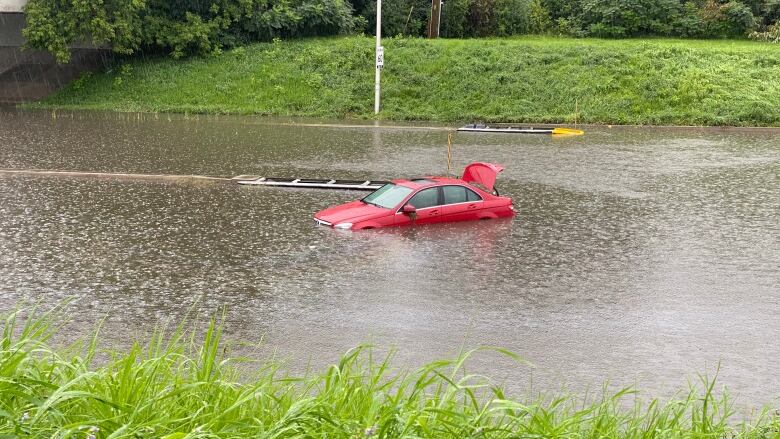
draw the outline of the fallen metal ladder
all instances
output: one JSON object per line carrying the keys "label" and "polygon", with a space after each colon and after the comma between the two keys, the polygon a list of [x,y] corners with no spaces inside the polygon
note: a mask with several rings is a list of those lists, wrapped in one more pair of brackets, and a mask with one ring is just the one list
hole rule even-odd
{"label": "fallen metal ladder", "polygon": [[373,191],[391,182],[380,180],[347,180],[325,179],[287,178],[276,178],[264,177],[253,175],[239,175],[231,179],[241,185],[256,185],[286,187],[329,189],[354,190],[358,190]]}
{"label": "fallen metal ladder", "polygon": [[464,132],[498,133],[532,134],[550,134],[558,136],[564,136],[583,135],[584,131],[577,129],[558,127],[537,128],[533,127],[492,126],[477,124],[470,124],[457,129],[457,131]]}

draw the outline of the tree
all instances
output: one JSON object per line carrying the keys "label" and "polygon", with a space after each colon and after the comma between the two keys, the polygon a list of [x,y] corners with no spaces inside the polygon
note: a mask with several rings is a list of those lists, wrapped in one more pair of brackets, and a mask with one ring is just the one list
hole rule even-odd
{"label": "tree", "polygon": [[70,57],[69,45],[82,40],[108,47],[116,53],[131,54],[141,50],[164,50],[177,57],[195,53],[208,53],[246,41],[270,40],[275,37],[292,37],[314,35],[329,35],[353,31],[356,22],[350,4],[343,0],[212,0],[208,2],[195,2],[184,0],[29,0],[25,9],[27,22],[24,34],[29,47],[47,50],[56,56],[58,62],[67,62]]}
{"label": "tree", "polygon": [[506,36],[524,34],[531,32],[531,0],[495,0],[494,9],[495,7],[495,17],[496,25],[495,34],[501,36]]}
{"label": "tree", "polygon": [[582,21],[584,26],[592,35],[606,37],[625,37],[645,35],[671,35],[673,27],[672,23],[678,19],[682,11],[682,6],[678,0],[583,0],[582,5]]}
{"label": "tree", "polygon": [[721,2],[717,0],[707,0],[702,10],[707,36],[714,37],[745,37],[750,32],[756,28],[757,22],[751,11],[750,7],[743,3],[736,1]]}
{"label": "tree", "polygon": [[[391,36],[402,35],[421,36],[425,35],[430,14],[431,4],[430,0],[383,0],[382,15],[382,31],[383,35]],[[376,0],[372,0],[366,3],[365,9],[360,14],[365,17],[367,25],[366,32],[373,34],[376,24]]]}
{"label": "tree", "polygon": [[533,0],[530,5],[529,17],[530,31],[531,33],[542,34],[549,32],[552,27],[552,20],[550,12],[545,6],[541,0]]}

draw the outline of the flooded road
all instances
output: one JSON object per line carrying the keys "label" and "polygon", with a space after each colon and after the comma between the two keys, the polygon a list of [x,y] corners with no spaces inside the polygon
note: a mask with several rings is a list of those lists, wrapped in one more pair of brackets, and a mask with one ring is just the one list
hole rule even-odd
{"label": "flooded road", "polygon": [[[75,296],[74,337],[89,331],[100,317],[108,315],[106,337],[120,345],[163,320],[179,318],[193,302],[206,314],[226,305],[230,338],[264,341],[254,355],[287,358],[294,367],[321,366],[334,361],[340,353],[365,341],[397,350],[398,363],[412,365],[455,354],[463,347],[494,345],[513,350],[534,364],[518,365],[494,355],[479,356],[474,366],[518,392],[599,390],[603,382],[636,386],[660,397],[684,387],[695,372],[713,372],[720,361],[720,379],[743,403],[761,405],[780,397],[780,173],[780,130],[589,128],[584,137],[455,134],[453,152],[456,172],[472,161],[489,161],[506,165],[497,187],[514,198],[520,214],[514,220],[347,233],[314,226],[311,214],[327,206],[361,197],[362,193],[249,187],[216,181],[14,175],[0,175],[0,308],[8,310],[24,299],[52,303]],[[300,126],[265,118],[84,113],[0,112],[0,168],[162,174],[297,176],[384,179],[446,173],[446,131],[433,129]]]}

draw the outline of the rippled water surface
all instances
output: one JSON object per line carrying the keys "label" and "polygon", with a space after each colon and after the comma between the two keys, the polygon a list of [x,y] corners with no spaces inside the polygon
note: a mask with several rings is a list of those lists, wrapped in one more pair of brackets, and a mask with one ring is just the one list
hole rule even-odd
{"label": "rippled water surface", "polygon": [[[534,364],[523,367],[491,354],[478,357],[476,367],[521,391],[599,388],[605,380],[617,385],[636,384],[654,394],[667,395],[696,372],[712,372],[721,361],[720,380],[742,399],[761,404],[780,395],[780,130],[590,128],[585,137],[554,139],[547,136],[456,134],[453,154],[456,169],[476,160],[505,164],[498,188],[514,198],[520,213],[514,220],[347,233],[315,227],[311,218],[318,209],[359,197],[361,193],[248,187],[217,181],[0,174],[0,308],[9,309],[21,300],[57,301],[75,296],[74,337],[90,329],[101,316],[108,314],[107,337],[120,345],[163,320],[180,317],[193,302],[206,313],[226,305],[230,335],[237,339],[264,340],[256,354],[289,358],[293,367],[322,366],[363,341],[398,350],[399,363],[413,365],[456,353],[463,347],[495,345],[514,350]],[[226,176],[254,173],[259,175],[382,179],[446,173],[446,131],[416,127],[398,128],[291,126],[290,122],[261,118],[82,113],[13,112],[0,112],[0,168]]]}

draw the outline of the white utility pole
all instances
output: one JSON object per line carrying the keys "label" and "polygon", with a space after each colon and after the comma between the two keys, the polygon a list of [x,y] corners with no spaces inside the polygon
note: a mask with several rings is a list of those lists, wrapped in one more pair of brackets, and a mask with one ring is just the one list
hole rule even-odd
{"label": "white utility pole", "polygon": [[438,14],[437,25],[437,32],[436,30],[437,39],[440,35],[440,28],[441,16],[441,12],[443,4],[443,0],[439,0]]}
{"label": "white utility pole", "polygon": [[380,83],[381,69],[383,68],[384,60],[383,46],[382,48],[381,44],[381,0],[377,0],[376,34],[375,82],[375,114],[378,114],[380,110]]}

